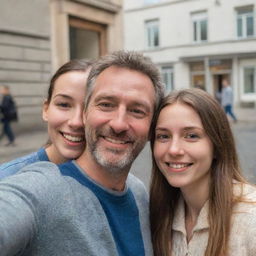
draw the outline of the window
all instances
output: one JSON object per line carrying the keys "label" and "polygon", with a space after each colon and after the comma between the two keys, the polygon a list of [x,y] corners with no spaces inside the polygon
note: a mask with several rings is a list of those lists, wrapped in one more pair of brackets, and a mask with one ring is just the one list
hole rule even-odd
{"label": "window", "polygon": [[154,48],[159,46],[159,20],[153,20],[149,21],[146,21],[145,24],[146,30],[147,48]]}
{"label": "window", "polygon": [[102,55],[106,54],[106,27],[102,24],[95,23],[90,21],[83,20],[78,18],[70,17],[69,20],[69,33],[70,55],[70,59],[80,58],[84,58],[95,59]]}
{"label": "window", "polygon": [[240,38],[245,38],[252,37],[254,34],[254,19],[253,8],[251,7],[243,7],[245,8],[241,8],[237,9],[237,37]]}
{"label": "window", "polygon": [[144,0],[144,4],[154,4],[160,2],[160,0]]}
{"label": "window", "polygon": [[196,42],[203,42],[208,40],[207,25],[208,27],[207,14],[206,12],[199,12],[201,13],[196,13],[192,14],[193,33],[193,41]]}
{"label": "window", "polygon": [[244,70],[244,93],[256,93],[256,67],[245,67]]}
{"label": "window", "polygon": [[161,70],[162,79],[165,86],[165,90],[167,93],[172,91],[174,89],[173,78],[173,68],[169,66],[165,66],[167,67],[162,67]]}

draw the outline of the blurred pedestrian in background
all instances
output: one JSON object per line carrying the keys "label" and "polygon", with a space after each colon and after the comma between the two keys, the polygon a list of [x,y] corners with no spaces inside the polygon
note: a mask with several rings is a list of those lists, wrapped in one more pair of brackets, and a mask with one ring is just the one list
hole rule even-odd
{"label": "blurred pedestrian in background", "polygon": [[222,88],[221,99],[221,103],[226,113],[230,115],[234,122],[237,122],[237,119],[233,112],[233,91],[229,83],[225,78],[222,82]]}
{"label": "blurred pedestrian in background", "polygon": [[17,121],[17,114],[16,105],[13,99],[8,86],[6,85],[1,85],[0,88],[1,100],[0,104],[1,116],[1,121],[3,126],[1,136],[0,134],[0,139],[1,139],[6,135],[8,139],[8,143],[4,145],[6,146],[15,145],[14,140],[15,142],[15,136],[13,131],[11,127],[11,122],[13,121]]}

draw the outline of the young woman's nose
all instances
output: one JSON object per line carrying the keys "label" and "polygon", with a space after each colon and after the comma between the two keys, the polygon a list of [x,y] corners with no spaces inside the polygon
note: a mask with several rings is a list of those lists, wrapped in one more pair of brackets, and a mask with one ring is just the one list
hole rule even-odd
{"label": "young woman's nose", "polygon": [[70,118],[68,122],[69,126],[73,128],[74,129],[79,129],[84,127],[83,122],[83,112],[82,110],[79,110],[72,112]]}
{"label": "young woman's nose", "polygon": [[175,156],[184,154],[184,150],[183,148],[182,141],[178,138],[173,138],[170,142],[169,148],[168,149],[168,153]]}

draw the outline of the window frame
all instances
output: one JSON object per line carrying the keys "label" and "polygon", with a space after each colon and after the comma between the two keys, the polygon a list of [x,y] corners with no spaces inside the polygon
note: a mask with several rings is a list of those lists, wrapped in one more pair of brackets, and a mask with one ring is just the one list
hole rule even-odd
{"label": "window frame", "polygon": [[[161,74],[161,77],[165,87],[165,92],[168,93],[175,89],[174,84],[174,69],[172,65],[163,65],[165,66],[161,66],[160,70]],[[170,83],[166,83],[165,80],[164,76],[165,74],[170,77],[169,78]],[[168,80],[167,78],[166,80]]]}
{"label": "window frame", "polygon": [[[256,94],[256,66],[250,65],[246,66],[244,66],[243,69],[243,91],[242,91],[244,95]],[[245,82],[245,70],[247,69],[253,69],[253,87],[254,91],[250,92],[245,92],[245,87],[246,89]]]}
{"label": "window frame", "polygon": [[[192,41],[195,43],[203,43],[208,42],[209,35],[208,34],[208,15],[207,11],[200,11],[202,12],[197,12],[191,13],[192,29]],[[205,22],[206,24],[206,39],[202,39],[202,27],[203,23],[201,22]]]}
{"label": "window frame", "polygon": [[[145,34],[146,48],[149,49],[154,49],[160,47],[160,22],[158,18],[156,19],[147,20],[144,22],[145,28]],[[155,44],[155,32],[157,35],[157,40],[158,44]],[[155,28],[156,30],[156,31],[154,30]]]}
{"label": "window frame", "polygon": [[[254,9],[253,7],[249,7],[245,8],[246,7],[241,7],[236,9],[236,35],[238,39],[244,39],[251,38],[255,36],[255,16]],[[252,30],[253,30],[251,35],[248,35],[248,23],[247,18],[251,18],[253,19],[252,26]],[[240,19],[242,24],[241,29],[241,35],[239,35],[239,31],[238,24],[239,19]]]}

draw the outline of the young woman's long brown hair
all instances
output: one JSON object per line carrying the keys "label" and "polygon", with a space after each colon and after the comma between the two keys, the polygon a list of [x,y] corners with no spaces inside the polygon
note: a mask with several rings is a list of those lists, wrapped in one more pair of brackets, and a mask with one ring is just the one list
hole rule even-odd
{"label": "young woman's long brown hair", "polygon": [[[186,104],[194,109],[200,117],[205,131],[214,145],[214,157],[211,168],[211,179],[209,197],[209,238],[205,256],[222,256],[227,255],[228,242],[230,230],[230,222],[234,198],[233,197],[233,189],[232,180],[244,182],[246,180],[242,177],[234,140],[230,126],[226,115],[216,100],[206,92],[200,89],[186,89],[177,92],[173,92],[164,99],[156,114],[152,125],[151,148],[154,149],[154,144],[155,136],[154,132],[159,114],[162,109],[167,106],[177,102]],[[152,237],[154,250],[154,254],[158,256],[171,256],[171,251],[172,225],[174,214],[180,194],[180,189],[171,186],[158,168],[155,161],[153,159],[153,167],[150,190],[150,214]]]}

